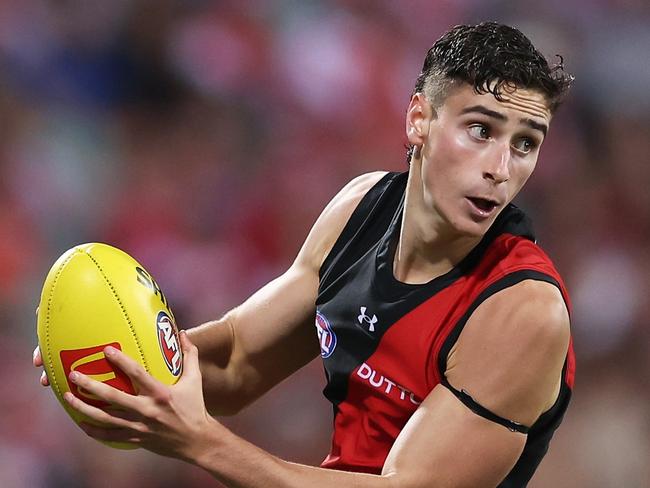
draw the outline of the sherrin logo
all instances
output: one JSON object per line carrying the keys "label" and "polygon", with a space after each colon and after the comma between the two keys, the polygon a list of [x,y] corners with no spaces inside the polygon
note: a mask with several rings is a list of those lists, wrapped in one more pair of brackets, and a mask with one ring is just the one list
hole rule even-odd
{"label": "sherrin logo", "polygon": [[86,391],[77,387],[77,385],[69,381],[69,376],[71,372],[76,371],[86,375],[92,379],[105,383],[110,386],[114,387],[132,394],[136,393],[128,377],[121,370],[113,368],[106,358],[103,351],[105,347],[111,346],[121,351],[120,343],[114,342],[80,349],[66,350],[60,350],[60,357],[68,386],[70,390],[75,396],[82,397],[86,403],[102,408],[110,405]]}
{"label": "sherrin logo", "polygon": [[173,376],[179,376],[182,368],[182,363],[179,338],[177,329],[173,321],[166,312],[160,311],[157,316],[156,320],[158,340],[163,357],[168,368]]}
{"label": "sherrin logo", "polygon": [[315,324],[317,331],[321,352],[321,357],[326,358],[330,357],[336,348],[337,338],[331,326],[325,316],[319,311],[317,311],[316,316]]}

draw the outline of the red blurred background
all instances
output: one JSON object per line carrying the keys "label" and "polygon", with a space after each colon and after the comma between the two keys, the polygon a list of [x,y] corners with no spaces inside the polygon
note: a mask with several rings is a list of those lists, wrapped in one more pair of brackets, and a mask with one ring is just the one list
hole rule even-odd
{"label": "red blurred background", "polygon": [[[649,326],[650,226],[650,96],[650,4],[644,0],[508,1],[450,0],[276,0],[191,0],[50,2],[45,0],[3,0],[0,4],[0,300],[0,353],[5,365],[0,370],[0,487],[217,486],[200,470],[144,452],[113,451],[89,439],[70,421],[51,393],[40,387],[29,356],[36,343],[34,311],[46,272],[61,252],[81,242],[104,241],[128,251],[147,267],[167,293],[182,328],[219,317],[289,265],[319,211],[347,180],[368,170],[404,170],[404,112],[427,48],[443,32],[457,23],[497,20],[520,27],[549,58],[560,52],[577,79],[571,97],[556,117],[535,173],[518,203],[534,216],[539,239],[565,277],[574,302],[573,332],[579,361],[573,405],[530,487],[650,487]],[[320,393],[325,377],[317,360],[226,424],[244,437],[286,459],[317,465],[327,453],[332,411]]]}

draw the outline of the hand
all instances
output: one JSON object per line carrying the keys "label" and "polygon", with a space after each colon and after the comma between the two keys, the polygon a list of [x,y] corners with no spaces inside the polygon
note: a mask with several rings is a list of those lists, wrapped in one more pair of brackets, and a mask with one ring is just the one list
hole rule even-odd
{"label": "hand", "polygon": [[201,449],[208,446],[207,432],[223,427],[207,413],[202,392],[202,379],[199,367],[198,351],[188,338],[183,330],[180,335],[180,342],[184,354],[183,375],[173,387],[165,385],[148,374],[141,365],[120,351],[109,346],[103,350],[108,361],[128,375],[138,394],[132,395],[92,379],[78,372],[71,372],[69,379],[81,388],[111,404],[111,408],[105,411],[88,404],[69,392],[64,393],[64,398],[73,409],[102,425],[79,424],[86,434],[98,440],[131,443],[162,455],[188,460]]}

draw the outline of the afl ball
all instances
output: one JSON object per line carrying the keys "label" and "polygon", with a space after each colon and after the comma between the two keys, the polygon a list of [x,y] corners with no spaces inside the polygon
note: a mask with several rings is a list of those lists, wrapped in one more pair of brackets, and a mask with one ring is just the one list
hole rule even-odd
{"label": "afl ball", "polygon": [[[42,290],[37,321],[37,333],[45,370],[48,376],[54,394],[75,422],[91,422],[88,418],[71,409],[63,399],[64,392],[70,391],[87,403],[100,408],[109,407],[107,403],[79,388],[68,379],[71,371],[78,371],[92,378],[129,393],[136,393],[128,377],[106,359],[103,350],[109,345],[119,349],[142,365],[147,372],[165,384],[175,384],[182,372],[182,352],[173,314],[165,296],[153,277],[136,261],[126,253],[114,247],[99,243],[77,245],[66,252],[54,263],[47,276]],[[117,443],[106,443],[117,448],[132,448],[131,444]]]}

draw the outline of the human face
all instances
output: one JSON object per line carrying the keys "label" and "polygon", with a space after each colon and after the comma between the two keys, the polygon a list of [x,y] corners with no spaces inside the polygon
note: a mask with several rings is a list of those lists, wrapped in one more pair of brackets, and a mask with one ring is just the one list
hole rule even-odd
{"label": "human face", "polygon": [[407,115],[407,134],[410,143],[421,148],[419,157],[411,160],[412,171],[418,171],[421,179],[422,197],[425,212],[446,230],[463,235],[478,237],[485,233],[503,208],[514,199],[534,170],[541,145],[548,129],[551,114],[543,94],[535,90],[512,88],[503,92],[503,100],[499,101],[491,93],[477,94],[469,84],[463,84],[451,89],[442,105],[434,111],[425,96],[417,93],[412,99]]}

